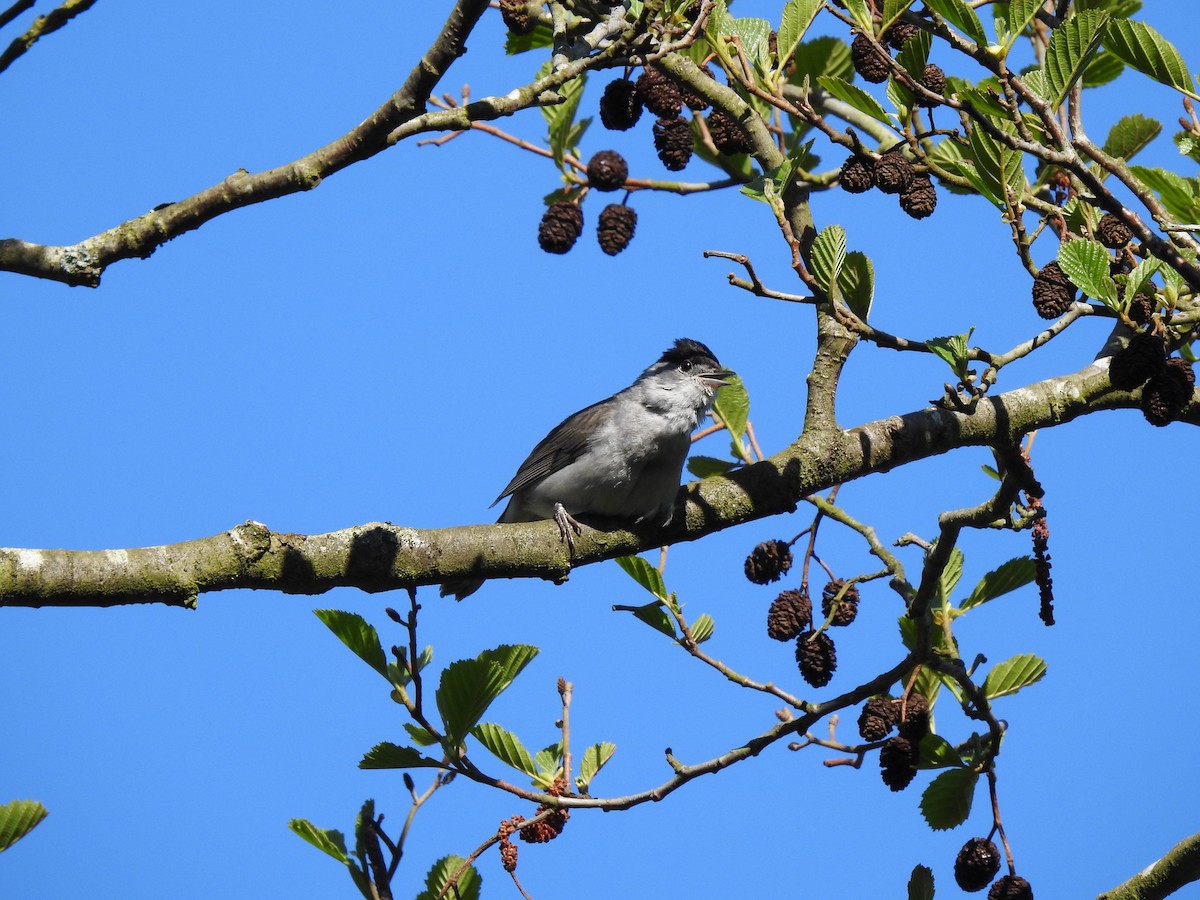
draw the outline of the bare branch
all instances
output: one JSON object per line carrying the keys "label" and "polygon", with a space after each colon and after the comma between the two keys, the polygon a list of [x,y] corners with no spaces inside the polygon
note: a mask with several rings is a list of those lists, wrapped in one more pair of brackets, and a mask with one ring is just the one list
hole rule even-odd
{"label": "bare branch", "polygon": [[[72,19],[92,7],[97,0],[67,0],[63,4],[46,15],[38,17],[33,23],[29,30],[14,40],[0,56],[0,72],[4,71],[18,58],[28,51],[42,36],[49,34],[62,28]],[[33,5],[32,0],[26,4],[18,3],[4,12],[0,19],[0,27]]]}

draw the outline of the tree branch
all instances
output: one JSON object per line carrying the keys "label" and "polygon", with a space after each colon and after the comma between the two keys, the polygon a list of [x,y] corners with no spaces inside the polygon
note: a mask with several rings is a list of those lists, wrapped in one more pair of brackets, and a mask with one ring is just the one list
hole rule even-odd
{"label": "tree branch", "polygon": [[[4,71],[18,58],[28,51],[39,38],[63,27],[72,19],[94,5],[97,0],[68,0],[45,16],[39,16],[33,23],[29,30],[14,40],[0,56],[0,72]],[[0,17],[0,27],[14,17],[32,6],[33,2],[15,4]]]}
{"label": "tree branch", "polygon": [[1200,834],[1195,834],[1177,843],[1166,855],[1121,885],[1098,896],[1097,900],[1159,900],[1175,892],[1185,885],[1200,880]]}
{"label": "tree branch", "polygon": [[[804,433],[783,451],[759,463],[685,486],[681,496],[687,507],[667,528],[584,530],[572,558],[551,521],[424,530],[383,523],[370,523],[331,533],[309,536],[276,532],[254,521],[214,536],[167,546],[122,550],[93,551],[0,549],[0,606],[100,606],[154,602],[194,607],[198,593],[235,588],[275,589],[286,593],[317,594],[342,585],[374,592],[438,583],[462,576],[535,577],[564,581],[572,568],[673,543],[695,540],[734,525],[794,510],[798,501],[819,490],[961,447],[1013,444],[1028,431],[1065,423],[1097,410],[1136,407],[1137,395],[1113,390],[1107,376],[1107,358],[1078,371],[979,401],[973,413],[930,408],[865,424],[847,431],[828,429]],[[1200,422],[1200,404],[1192,403],[1186,421]]]}

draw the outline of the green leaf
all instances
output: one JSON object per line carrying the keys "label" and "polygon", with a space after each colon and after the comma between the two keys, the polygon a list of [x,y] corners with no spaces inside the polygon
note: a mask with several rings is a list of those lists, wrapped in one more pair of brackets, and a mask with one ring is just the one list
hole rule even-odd
{"label": "green leaf", "polygon": [[695,643],[699,644],[708,640],[714,632],[715,626],[714,621],[709,614],[705,613],[700,615],[697,619],[690,624],[689,630]]}
{"label": "green leaf", "polygon": [[780,27],[777,34],[778,70],[782,70],[802,39],[817,13],[823,7],[823,0],[788,0],[782,11]]}
{"label": "green leaf", "polygon": [[925,6],[939,15],[945,20],[959,28],[966,36],[979,45],[986,45],[987,41],[981,22],[973,9],[961,0],[925,0]]}
{"label": "green leaf", "polygon": [[617,748],[615,744],[608,742],[602,742],[590,746],[585,751],[579,762],[580,772],[577,778],[577,787],[581,792],[586,791],[594,777],[615,753]]}
{"label": "green leaf", "polygon": [[740,439],[745,432],[750,403],[748,393],[740,377],[735,375],[728,379],[728,383],[718,390],[713,405],[713,410],[735,438]]}
{"label": "green leaf", "polygon": [[690,456],[686,465],[688,472],[698,479],[702,479],[718,475],[722,475],[737,467],[737,464],[729,460],[705,456]]}
{"label": "green leaf", "polygon": [[514,55],[536,49],[547,48],[553,46],[553,31],[551,27],[539,23],[530,33],[522,35],[518,35],[510,31],[506,37],[504,50],[507,55]]}
{"label": "green leaf", "polygon": [[485,722],[478,725],[471,732],[490,752],[502,761],[514,768],[532,777],[537,775],[538,771],[533,758],[515,734],[494,723]]}
{"label": "green leaf", "polygon": [[880,32],[882,33],[897,21],[901,16],[912,4],[915,0],[884,0],[883,9],[880,26]]}
{"label": "green leaf", "polygon": [[872,11],[866,0],[845,0],[845,8],[851,15],[856,25],[861,29],[868,32],[872,29],[873,21]]}
{"label": "green leaf", "polygon": [[1107,13],[1094,10],[1075,15],[1053,31],[1047,51],[1044,68],[1046,75],[1046,98],[1054,107],[1062,104],[1071,88],[1082,75],[1088,62],[1098,49],[1104,34],[1104,26],[1108,19]]}
{"label": "green leaf", "polygon": [[820,75],[826,75],[848,81],[855,76],[848,43],[831,36],[823,36],[803,43],[797,47],[793,55],[794,70],[789,77],[790,83],[803,84],[806,77],[812,82]]}
{"label": "green leaf", "polygon": [[967,769],[950,769],[938,775],[926,788],[922,795],[921,810],[926,821],[933,830],[944,830],[956,827],[964,822],[969,815],[973,799],[974,790],[978,777],[976,773]]}
{"label": "green leaf", "polygon": [[955,767],[962,768],[963,762],[955,748],[942,736],[927,732],[921,739],[919,747],[919,768],[924,769]]}
{"label": "green leaf", "polygon": [[1102,148],[1104,153],[1111,156],[1129,160],[1153,141],[1162,132],[1162,125],[1155,119],[1139,114],[1133,114],[1121,118],[1110,130]]}
{"label": "green leaf", "polygon": [[907,896],[909,900],[934,900],[934,879],[931,869],[923,865],[916,865],[909,878]]}
{"label": "green leaf", "polygon": [[1152,27],[1144,23],[1127,19],[1111,19],[1107,25],[1103,42],[1105,47],[1133,68],[1196,99],[1200,99],[1194,92],[1195,83],[1177,49]]}
{"label": "green leaf", "polygon": [[1110,257],[1108,251],[1098,242],[1088,239],[1079,239],[1060,245],[1057,258],[1062,271],[1083,293],[1113,308],[1117,305],[1117,287],[1109,272]]}
{"label": "green leaf", "polygon": [[1180,153],[1189,157],[1194,161],[1200,163],[1200,140],[1194,135],[1189,132],[1184,131],[1176,134],[1173,139],[1178,148]]}
{"label": "green leaf", "polygon": [[[996,140],[976,123],[969,130],[968,138],[974,163],[975,175],[966,174],[979,191],[1001,209],[1007,209],[1006,188],[1011,189],[1014,201],[1020,201],[1026,186],[1022,155],[1019,151],[1013,150]],[[1003,123],[999,126],[1007,133],[1012,133],[1014,127],[1009,123]]]}
{"label": "green leaf", "polygon": [[563,751],[561,742],[557,742],[535,753],[535,762],[543,781],[547,784],[553,781],[561,767]]}
{"label": "green leaf", "polygon": [[638,556],[616,557],[617,564],[640,585],[657,598],[664,601],[668,598],[662,574],[644,558]]}
{"label": "green leaf", "polygon": [[490,705],[534,657],[539,652],[535,646],[519,645],[502,645],[494,650],[484,651],[474,660],[458,660],[444,669],[436,694],[437,705],[445,726],[445,736],[450,747],[457,747],[480,720]]}
{"label": "green leaf", "polygon": [[639,607],[633,611],[633,616],[673,639],[676,638],[676,634],[674,620],[658,602],[654,602]]}
{"label": "green leaf", "polygon": [[840,300],[840,293],[838,282],[845,259],[847,238],[845,229],[839,225],[829,225],[816,236],[811,247],[811,267],[818,284],[831,300]]}
{"label": "green leaf", "polygon": [[[571,140],[572,136],[577,133],[574,127],[575,117],[584,88],[586,77],[582,75],[561,86],[558,91],[564,102],[551,105],[543,105],[539,107],[548,125],[548,140],[556,165],[562,170],[565,153],[574,148]],[[546,77],[551,71],[551,61],[547,60],[538,72],[538,78]]]}
{"label": "green leaf", "polygon": [[1010,48],[1015,41],[1024,31],[1036,16],[1038,12],[1044,8],[1044,0],[1010,0],[1008,19],[1009,38],[1006,49]]}
{"label": "green leaf", "polygon": [[845,102],[857,110],[885,124],[891,125],[891,121],[883,108],[875,98],[862,89],[840,78],[824,75],[818,75],[817,81],[821,88],[835,97]]}
{"label": "green leaf", "polygon": [[423,727],[411,722],[405,722],[403,726],[414,742],[419,746],[432,746],[438,744],[438,739],[431,733]]}
{"label": "green leaf", "polygon": [[896,56],[896,60],[910,75],[919,80],[922,76],[932,47],[932,36],[924,30],[918,30],[904,45]]}
{"label": "green leaf", "polygon": [[389,742],[381,742],[371,749],[359,763],[359,768],[370,769],[419,768],[417,767],[445,768],[442,763],[424,756],[414,748],[397,745]]}
{"label": "green leaf", "polygon": [[869,257],[860,251],[851,251],[846,254],[841,271],[838,277],[838,285],[845,303],[856,316],[863,321],[867,320],[872,307],[875,286],[873,264]]}
{"label": "green leaf", "polygon": [[1124,72],[1125,63],[1113,54],[1102,50],[1094,55],[1086,66],[1082,78],[1082,83],[1085,88],[1099,87],[1114,81]]}
{"label": "green leaf", "polygon": [[436,900],[440,896],[454,900],[479,900],[482,882],[482,878],[473,866],[468,865],[458,878],[453,889],[447,886],[453,876],[467,861],[461,857],[452,855],[443,858],[434,863],[427,875],[425,883],[426,889],[417,896],[416,900]]}
{"label": "green leaf", "polygon": [[732,21],[733,33],[738,36],[748,59],[759,71],[765,74],[769,69],[769,36],[772,30],[769,22],[762,18],[737,18]]}
{"label": "green leaf", "polygon": [[294,833],[323,852],[342,863],[347,864],[351,861],[347,854],[344,836],[340,831],[319,829],[306,819],[292,819],[289,823],[289,829]]}
{"label": "green leaf", "polygon": [[49,813],[40,802],[27,800],[14,800],[0,807],[0,852],[10,847],[36,827]]}
{"label": "green leaf", "polygon": [[1036,568],[1032,557],[1022,556],[1008,560],[1000,566],[984,575],[968,597],[960,605],[960,610],[966,610],[1008,593],[1034,581],[1036,574]]}
{"label": "green leaf", "polygon": [[1183,177],[1165,169],[1134,166],[1130,168],[1135,176],[1149,187],[1157,192],[1168,211],[1182,223],[1194,223],[1200,220],[1200,203],[1197,203],[1197,181]]}
{"label": "green leaf", "polygon": [[358,656],[385,678],[389,678],[387,660],[379,639],[376,629],[357,614],[334,609],[318,609],[313,612],[338,638]]}
{"label": "green leaf", "polygon": [[[1151,256],[1139,262],[1127,276],[1125,283],[1126,287],[1125,292],[1126,301],[1131,302],[1134,297],[1145,289],[1150,280],[1163,266],[1163,261],[1155,257]],[[1152,282],[1149,289],[1154,290]]]}
{"label": "green leaf", "polygon": [[1045,661],[1033,654],[1020,654],[994,666],[985,680],[983,688],[984,694],[989,700],[1014,693],[1040,680],[1046,674],[1047,668]]}
{"label": "green leaf", "polygon": [[[930,351],[948,364],[954,373],[960,380],[966,378],[969,361],[969,341],[974,329],[972,327],[968,332],[954,336],[936,337],[924,341]],[[961,576],[961,560],[958,568]]]}
{"label": "green leaf", "polygon": [[902,614],[898,619],[898,625],[902,642],[907,649],[912,650],[916,649],[917,627],[916,622],[906,614]]}
{"label": "green leaf", "polygon": [[963,573],[964,556],[961,550],[956,547],[951,550],[949,558],[939,577],[939,599],[946,600],[951,596]]}

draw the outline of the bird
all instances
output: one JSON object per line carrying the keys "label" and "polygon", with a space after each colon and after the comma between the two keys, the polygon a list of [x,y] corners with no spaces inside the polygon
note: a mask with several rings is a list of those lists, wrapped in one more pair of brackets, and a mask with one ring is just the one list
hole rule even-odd
{"label": "bird", "polygon": [[[510,523],[555,519],[562,539],[574,553],[573,535],[582,533],[576,516],[595,516],[635,523],[651,522],[665,527],[672,520],[679,483],[693,432],[713,402],[717,391],[736,374],[722,367],[711,350],[699,341],[680,337],[627,388],[566,418],[538,443],[491,506],[509,499],[497,522]],[[478,589],[483,579],[450,580],[441,586],[440,594],[462,600]]]}

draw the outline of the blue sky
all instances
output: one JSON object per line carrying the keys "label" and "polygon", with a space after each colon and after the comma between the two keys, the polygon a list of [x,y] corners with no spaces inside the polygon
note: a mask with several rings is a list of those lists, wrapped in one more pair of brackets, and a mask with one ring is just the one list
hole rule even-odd
{"label": "blue sky", "polygon": [[[797,434],[814,336],[808,309],[753,298],[726,285],[727,262],[701,259],[705,248],[748,253],[771,286],[796,290],[769,210],[731,191],[710,196],[635,195],[639,230],[628,251],[609,259],[589,239],[601,198],[588,200],[585,239],[565,258],[538,251],[535,226],[558,175],[546,161],[479,133],[437,147],[406,144],[331,178],[314,191],[227,215],[162,247],[151,259],[114,265],[96,291],[1,274],[0,374],[9,429],[0,454],[7,481],[0,547],[123,548],[205,537],[252,518],[281,531],[324,532],[378,519],[427,528],[492,520],[490,502],[534,443],[565,415],[624,386],[678,336],[702,339],[748,384],[757,436],[770,454]],[[346,590],[315,598],[237,591],[201,596],[199,609],[5,610],[0,622],[4,741],[0,741],[0,799],[37,798],[51,817],[0,860],[0,897],[356,896],[340,868],[286,830],[293,816],[348,831],[367,796],[398,826],[408,809],[399,773],[358,771],[358,758],[379,740],[403,741],[402,719],[383,686],[310,612],[330,606],[364,614],[391,644],[402,636],[382,610],[405,599]],[[1059,625],[1043,628],[1030,587],[970,615],[956,629],[966,657],[1039,653],[1050,665],[1044,682],[997,705],[1011,727],[1000,761],[1001,809],[1019,866],[1041,899],[1093,895],[1118,883],[1200,828],[1194,805],[1200,778],[1182,759],[1200,734],[1185,702],[1197,674],[1191,545],[1193,433],[1182,425],[1152,430],[1136,412],[1107,413],[1037,436],[1033,459],[1047,494]],[[99,4],[2,73],[4,235],[69,244],[232,174],[282,164],[345,133],[387,98],[440,27],[447,4],[210,3]],[[549,847],[523,846],[519,874],[533,897],[745,896],[768,891],[806,897],[900,896],[914,863],[931,865],[946,897],[957,847],[990,824],[983,792],[966,826],[931,834],[916,808],[928,774],[900,795],[882,787],[873,757],[861,770],[823,767],[824,751],[772,748],[755,761],[693,783],[662,803],[619,814],[578,813]],[[440,665],[502,643],[536,643],[543,652],[489,714],[536,748],[554,741],[559,675],[575,683],[572,729],[582,744],[613,740],[619,750],[593,792],[619,796],[666,781],[665,746],[686,762],[704,761],[771,727],[775,705],[703,670],[663,638],[609,607],[640,601],[632,582],[612,563],[577,571],[567,585],[496,582],[458,606],[422,590],[422,636]],[[979,345],[1003,350],[1039,329],[1007,232],[983,200],[944,195],[933,218],[914,224],[885,196],[818,198],[819,224],[840,223],[876,263],[876,324],[917,339],[975,329]],[[667,579],[690,610],[715,616],[711,653],[749,675],[822,699],[897,660],[899,599],[878,584],[866,588],[859,621],[839,639],[839,672],[826,692],[800,682],[788,646],[768,641],[762,623],[774,591],[743,579],[743,556],[761,539],[793,536],[812,519],[804,507],[795,515],[748,525],[670,552]],[[846,486],[838,501],[890,541],[909,531],[932,537],[938,510],[978,503],[991,487],[979,470],[990,454],[970,449]],[[471,850],[524,804],[459,780],[420,811],[395,888],[413,897],[435,858]],[[922,407],[948,377],[940,361],[861,347],[849,362],[838,417],[845,426]],[[510,91],[540,60],[503,58],[499,15],[489,14],[442,87],[479,96]],[[1097,139],[1123,113],[1154,114],[1167,128],[1145,161],[1177,165],[1169,136],[1181,107],[1170,90],[1136,79],[1094,92],[1087,122]],[[1043,353],[1005,370],[999,390],[1086,365],[1105,335],[1101,321],[1080,323]],[[619,149],[637,177],[661,177],[646,121],[630,133],[607,133],[596,122],[582,150]],[[1027,535],[967,536],[965,588],[1007,558],[1029,551]],[[1200,28],[1184,0],[1150,0],[1142,17],[1173,36],[1193,67]],[[847,575],[875,569],[860,541],[825,524],[821,556]],[[486,897],[517,896],[492,855],[481,861]],[[534,111],[499,125],[536,141],[544,124]],[[969,726],[947,706],[937,721],[951,741],[966,737]],[[776,18],[773,4],[740,0],[738,13]],[[1043,240],[1034,256],[1044,263],[1057,248]],[[711,178],[697,161],[683,177]],[[602,75],[583,99],[593,110]]]}

